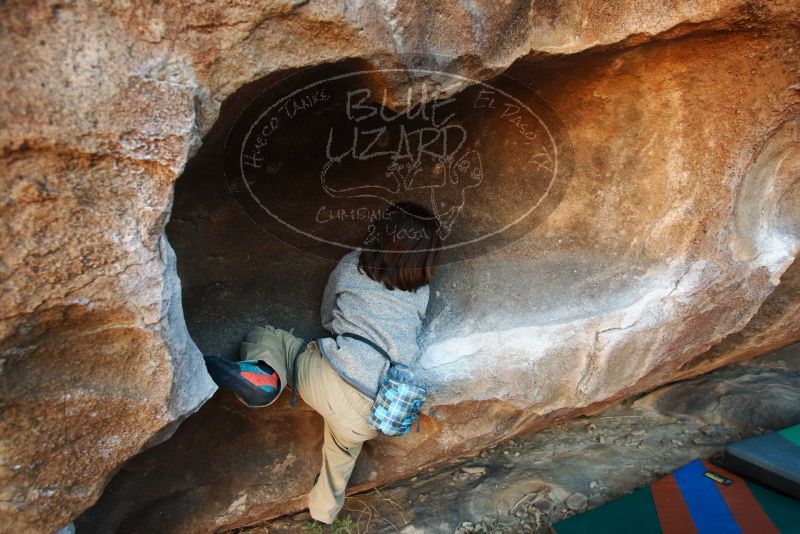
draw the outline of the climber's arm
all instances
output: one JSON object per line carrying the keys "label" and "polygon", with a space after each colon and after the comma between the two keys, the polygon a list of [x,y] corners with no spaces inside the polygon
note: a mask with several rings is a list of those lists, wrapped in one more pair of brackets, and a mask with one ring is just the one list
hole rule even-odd
{"label": "climber's arm", "polygon": [[330,326],[333,320],[333,311],[336,301],[337,292],[336,289],[336,283],[335,268],[329,277],[322,298],[320,313],[322,325],[326,330],[330,331]]}

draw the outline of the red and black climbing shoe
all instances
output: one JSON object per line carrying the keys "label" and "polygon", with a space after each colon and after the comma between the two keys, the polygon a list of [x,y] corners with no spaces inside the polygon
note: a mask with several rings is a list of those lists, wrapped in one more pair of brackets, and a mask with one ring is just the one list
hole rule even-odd
{"label": "red and black climbing shoe", "polygon": [[280,391],[280,378],[271,366],[261,361],[252,360],[235,362],[216,356],[204,356],[205,363],[211,377],[220,388],[232,390],[242,402],[251,407],[262,407],[272,402]]}

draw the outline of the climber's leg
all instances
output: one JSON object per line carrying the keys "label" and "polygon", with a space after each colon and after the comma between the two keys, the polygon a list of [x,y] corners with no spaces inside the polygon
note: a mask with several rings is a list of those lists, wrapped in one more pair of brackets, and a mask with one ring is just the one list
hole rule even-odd
{"label": "climber's leg", "polygon": [[278,390],[274,398],[267,404],[272,404],[287,385],[295,387],[291,382],[291,370],[295,360],[301,352],[305,342],[291,333],[271,326],[256,326],[248,334],[245,341],[241,343],[240,354],[242,362],[248,362],[252,365],[256,362],[262,362],[274,370],[278,377]]}
{"label": "climber's leg", "polygon": [[324,427],[324,438],[322,452],[322,464],[319,476],[309,495],[309,511],[312,518],[327,524],[332,523],[343,506],[345,498],[346,488],[357,459],[362,448],[363,442],[353,443],[336,436],[326,420]]}
{"label": "climber's leg", "polygon": [[367,420],[373,402],[344,381],[329,364],[313,341],[298,358],[298,391],[303,400],[324,418],[324,434],[322,454],[322,464],[319,477],[309,495],[309,511],[314,519],[331,524],[344,504],[346,487],[364,442],[377,436],[377,432],[368,425]]}
{"label": "climber's leg", "polygon": [[208,371],[214,381],[220,388],[233,390],[239,399],[250,407],[259,407],[268,405],[274,400],[278,393],[280,385],[279,377],[272,367],[261,361],[247,361],[233,362],[217,356],[205,356],[204,360]]}

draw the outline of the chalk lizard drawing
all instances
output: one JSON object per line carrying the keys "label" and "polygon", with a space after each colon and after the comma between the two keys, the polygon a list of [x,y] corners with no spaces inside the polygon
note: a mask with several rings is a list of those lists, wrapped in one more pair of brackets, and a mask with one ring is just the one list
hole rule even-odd
{"label": "chalk lizard drawing", "polygon": [[384,184],[377,183],[339,188],[332,186],[329,182],[329,173],[340,160],[328,160],[321,173],[321,184],[324,191],[332,197],[339,198],[380,198],[392,206],[395,201],[404,200],[408,193],[429,191],[428,196],[431,210],[439,223],[439,235],[444,241],[452,232],[455,221],[466,206],[467,190],[478,186],[483,180],[483,170],[481,157],[477,150],[471,149],[460,155],[455,154],[448,157],[430,157],[433,162],[430,170],[427,174],[421,159],[406,161],[402,158],[393,159],[387,166],[384,176],[388,181]]}

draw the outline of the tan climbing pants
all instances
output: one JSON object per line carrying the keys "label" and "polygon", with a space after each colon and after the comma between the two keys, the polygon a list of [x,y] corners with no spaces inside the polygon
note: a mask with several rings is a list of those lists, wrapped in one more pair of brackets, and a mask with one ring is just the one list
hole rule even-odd
{"label": "tan climbing pants", "polygon": [[329,524],[333,522],[344,503],[346,487],[364,442],[378,435],[377,431],[368,425],[367,420],[373,401],[345,382],[331,366],[313,341],[304,349],[305,341],[286,331],[267,326],[253,328],[241,346],[241,360],[261,360],[273,367],[280,378],[280,393],[288,385],[294,389],[295,385],[290,383],[293,363],[297,362],[297,392],[303,400],[324,418],[324,438],[322,450],[322,464],[319,478],[309,494],[309,512],[314,519]]}

